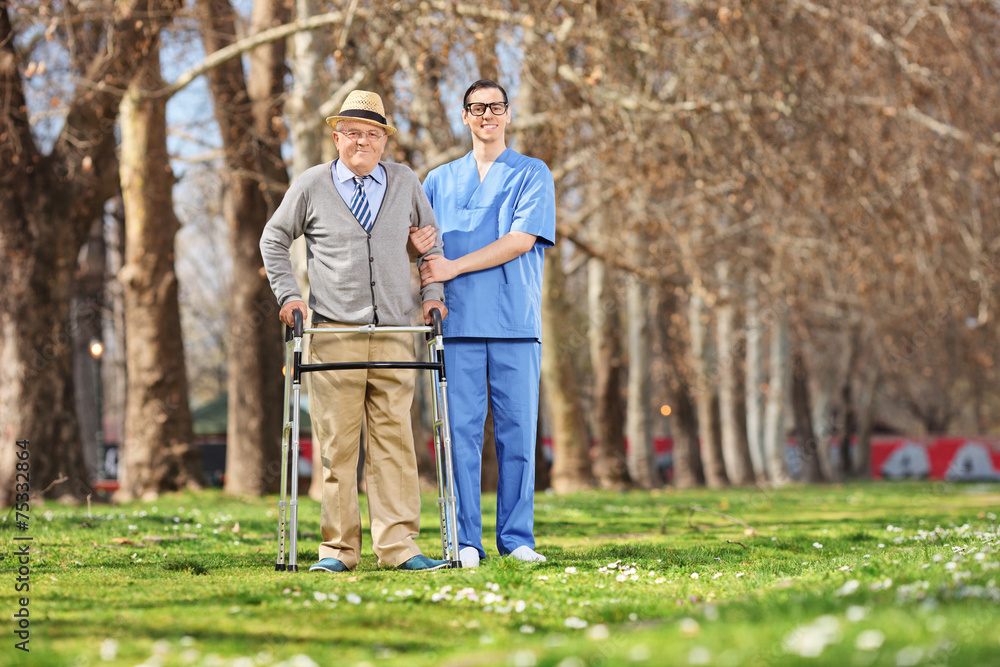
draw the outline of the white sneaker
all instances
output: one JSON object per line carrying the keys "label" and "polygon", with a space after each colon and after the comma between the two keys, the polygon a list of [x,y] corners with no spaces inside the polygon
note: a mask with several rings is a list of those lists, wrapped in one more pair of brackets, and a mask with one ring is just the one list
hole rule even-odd
{"label": "white sneaker", "polygon": [[480,562],[480,558],[478,550],[474,547],[465,547],[460,550],[459,555],[463,568],[477,567]]}
{"label": "white sneaker", "polygon": [[545,562],[546,558],[542,555],[537,553],[526,545],[522,545],[509,554],[517,560],[528,562]]}

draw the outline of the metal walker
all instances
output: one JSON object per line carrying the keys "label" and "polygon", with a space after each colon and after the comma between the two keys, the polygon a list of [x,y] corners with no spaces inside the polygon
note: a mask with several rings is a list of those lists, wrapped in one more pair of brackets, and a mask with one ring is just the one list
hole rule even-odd
{"label": "metal walker", "polygon": [[[447,394],[447,384],[443,352],[442,319],[438,308],[432,311],[432,326],[398,327],[378,327],[371,325],[342,328],[304,328],[301,312],[293,310],[294,328],[285,327],[285,367],[281,478],[279,508],[279,548],[275,568],[279,571],[297,571],[298,483],[301,374],[309,372],[380,368],[426,369],[431,371],[434,379],[432,393],[433,436],[443,559],[450,562],[450,568],[460,568],[457,515]],[[314,364],[302,364],[302,335],[357,333],[367,334],[405,332],[425,333],[429,362],[349,362]],[[287,565],[285,559],[286,522],[289,541]],[[289,471],[289,452],[291,452],[291,471]],[[287,494],[290,474],[290,498]]]}

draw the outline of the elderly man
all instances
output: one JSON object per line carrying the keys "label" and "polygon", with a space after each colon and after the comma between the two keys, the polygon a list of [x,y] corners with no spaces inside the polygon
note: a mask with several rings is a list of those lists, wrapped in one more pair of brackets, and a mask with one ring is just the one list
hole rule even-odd
{"label": "elderly man", "polygon": [[[293,239],[305,235],[313,328],[367,325],[408,326],[413,308],[407,240],[410,227],[438,229],[435,216],[415,174],[403,165],[381,161],[388,139],[396,130],[387,123],[381,98],[375,93],[357,90],[348,95],[338,115],[325,119],[332,128],[340,159],[308,169],[294,181],[263,232],[260,247],[269,281],[281,307],[278,318],[291,327],[295,310],[308,314],[292,271],[289,250]],[[354,569],[360,561],[362,534],[356,474],[363,416],[367,421],[366,476],[373,550],[380,564],[407,570],[428,570],[446,567],[448,562],[424,557],[414,540],[419,530],[419,485],[410,418],[415,379],[413,369],[366,369],[309,373],[310,408],[315,440],[320,444],[324,475],[319,560],[309,571],[339,572]],[[362,361],[409,361],[415,358],[411,333],[348,334],[315,335],[311,342],[311,362]],[[442,286],[430,283],[421,289],[423,319],[426,324],[434,307],[446,315]],[[442,252],[440,242],[418,257],[418,267],[428,254]]]}

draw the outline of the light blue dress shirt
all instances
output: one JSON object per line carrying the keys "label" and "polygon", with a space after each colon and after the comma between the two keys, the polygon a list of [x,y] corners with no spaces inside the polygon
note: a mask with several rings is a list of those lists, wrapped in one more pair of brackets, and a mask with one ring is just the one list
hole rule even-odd
{"label": "light blue dress shirt", "polygon": [[[385,169],[380,162],[364,181],[364,188],[373,220],[377,223],[378,214],[386,192],[387,180]],[[331,173],[333,181],[338,191],[349,207],[355,191],[355,183],[353,179],[356,175],[338,159],[334,161],[331,167]]]}

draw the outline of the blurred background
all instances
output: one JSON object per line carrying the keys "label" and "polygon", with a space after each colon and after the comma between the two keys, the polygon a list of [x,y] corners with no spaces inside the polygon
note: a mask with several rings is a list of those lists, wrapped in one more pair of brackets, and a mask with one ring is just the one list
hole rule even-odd
{"label": "blurred background", "polygon": [[[355,87],[379,92],[398,133],[388,143],[386,158],[410,165],[420,175],[471,150],[461,118],[462,93],[477,78],[496,79],[512,97],[508,146],[547,162],[556,180],[558,244],[546,254],[538,487],[555,489],[769,485],[862,478],[1000,479],[1000,386],[997,381],[1000,229],[1000,2],[740,2],[531,0],[482,2],[266,0],[0,1],[0,472],[7,503],[13,499],[16,439],[31,440],[31,492],[74,502],[104,492],[122,500],[212,484],[238,494],[274,493],[280,480],[283,338],[257,246],[261,230],[297,173],[336,156],[325,119]],[[425,383],[413,409],[418,444],[431,440]],[[311,476],[311,444],[305,423],[303,478]],[[430,447],[420,445],[421,470],[433,481]],[[495,486],[495,462],[487,455],[483,480]],[[305,290],[304,248],[293,252]]]}

